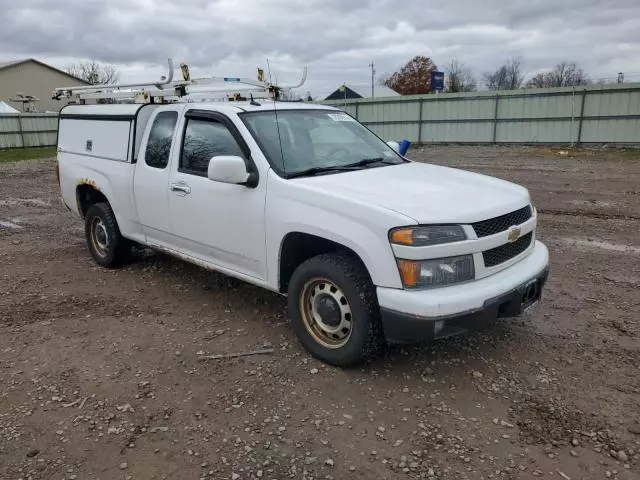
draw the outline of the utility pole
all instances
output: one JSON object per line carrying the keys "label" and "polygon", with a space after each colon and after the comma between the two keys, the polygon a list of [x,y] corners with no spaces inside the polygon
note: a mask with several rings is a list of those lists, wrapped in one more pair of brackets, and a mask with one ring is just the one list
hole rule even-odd
{"label": "utility pole", "polygon": [[375,65],[373,61],[368,65],[371,69],[371,98],[375,97],[374,96],[374,85],[375,69]]}

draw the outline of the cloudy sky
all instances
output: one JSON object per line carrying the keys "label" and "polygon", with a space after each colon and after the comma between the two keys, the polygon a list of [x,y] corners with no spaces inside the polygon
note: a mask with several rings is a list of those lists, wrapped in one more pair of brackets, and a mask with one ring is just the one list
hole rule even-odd
{"label": "cloudy sky", "polygon": [[209,74],[255,76],[257,66],[266,67],[266,58],[270,60],[272,73],[282,83],[298,81],[302,65],[309,65],[309,78],[301,92],[324,93],[343,83],[370,83],[369,63],[374,60],[378,74],[391,73],[415,55],[428,55],[442,69],[454,57],[473,69],[478,76],[514,56],[522,58],[527,72],[532,74],[565,59],[576,61],[592,78],[615,77],[619,71],[625,72],[628,81],[640,81],[640,0],[450,0],[446,2],[419,0],[6,0],[0,0],[0,61],[32,56],[62,68],[77,59],[91,59],[117,65],[124,82],[159,77],[167,57],[189,63],[193,77]]}

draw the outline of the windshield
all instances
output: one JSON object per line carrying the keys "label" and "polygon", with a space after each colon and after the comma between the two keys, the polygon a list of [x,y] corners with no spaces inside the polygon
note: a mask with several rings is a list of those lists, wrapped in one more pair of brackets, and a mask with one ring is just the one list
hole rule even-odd
{"label": "windshield", "polygon": [[403,159],[383,141],[347,114],[337,111],[319,110],[277,110],[277,123],[275,111],[248,112],[240,115],[267,157],[273,169],[281,176],[292,177],[309,174],[330,173],[404,163]]}

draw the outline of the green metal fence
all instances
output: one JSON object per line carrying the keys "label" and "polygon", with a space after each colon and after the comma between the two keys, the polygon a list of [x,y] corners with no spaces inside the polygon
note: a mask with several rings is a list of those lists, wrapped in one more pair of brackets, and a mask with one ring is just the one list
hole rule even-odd
{"label": "green metal fence", "polygon": [[58,116],[55,112],[51,114],[22,114],[16,115],[6,114],[0,115],[0,149],[9,148],[52,146],[56,146],[58,120]]}
{"label": "green metal fence", "polygon": [[[443,94],[319,102],[337,106],[354,116],[384,139],[407,139],[415,143],[450,143],[561,144],[568,145],[591,144],[640,145],[640,83],[631,84],[601,85],[544,89],[527,89],[508,91]],[[0,148],[51,146],[56,144],[57,114],[23,114],[19,115],[0,115]]]}
{"label": "green metal fence", "polygon": [[559,88],[429,95],[318,102],[341,108],[358,119],[383,138],[399,140],[405,138],[415,143],[446,143],[565,144],[569,145],[588,144],[614,144],[629,145],[640,144],[640,83],[633,84],[595,85]]}

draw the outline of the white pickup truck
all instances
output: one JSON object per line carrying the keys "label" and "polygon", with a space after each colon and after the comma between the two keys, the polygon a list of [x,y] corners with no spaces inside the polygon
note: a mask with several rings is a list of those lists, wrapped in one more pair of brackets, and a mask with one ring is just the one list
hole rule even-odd
{"label": "white pickup truck", "polygon": [[414,342],[454,335],[501,317],[517,316],[538,301],[548,275],[548,250],[536,237],[537,214],[526,188],[502,180],[456,169],[411,161],[398,153],[396,143],[386,143],[345,112],[319,105],[251,101],[239,103],[202,103],[71,105],[61,110],[58,137],[57,168],[63,203],[85,221],[87,247],[98,264],[108,268],[124,263],[132,244],[140,244],[288,296],[289,316],[298,339],[313,355],[332,365],[351,365],[382,351],[387,342]]}

